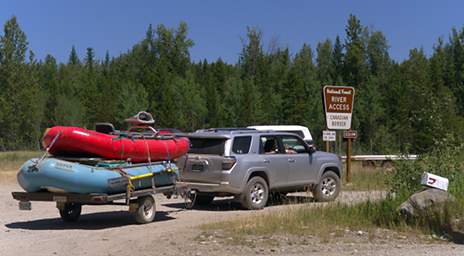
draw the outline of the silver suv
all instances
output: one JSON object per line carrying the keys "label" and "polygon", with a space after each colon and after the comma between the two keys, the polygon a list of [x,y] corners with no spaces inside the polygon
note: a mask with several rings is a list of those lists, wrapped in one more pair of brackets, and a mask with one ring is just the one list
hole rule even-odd
{"label": "silver suv", "polygon": [[179,167],[183,166],[181,176],[182,181],[187,183],[189,187],[197,192],[195,203],[202,205],[208,204],[217,196],[235,196],[245,209],[261,209],[266,205],[270,197],[280,198],[288,192],[305,191],[311,191],[316,201],[331,201],[337,197],[341,188],[340,178],[342,169],[340,159],[334,154],[317,151],[302,140],[299,136],[292,133],[271,131],[259,131],[252,129],[221,129],[200,130],[189,135],[191,146],[189,153],[179,161]]}

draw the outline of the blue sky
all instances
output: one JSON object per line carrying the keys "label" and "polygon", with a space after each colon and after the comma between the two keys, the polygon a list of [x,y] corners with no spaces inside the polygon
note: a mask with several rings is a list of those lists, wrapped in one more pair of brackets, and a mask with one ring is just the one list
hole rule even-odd
{"label": "blue sky", "polygon": [[177,26],[180,21],[186,21],[189,27],[189,35],[196,45],[191,50],[192,59],[197,61],[203,59],[214,60],[220,57],[230,63],[236,63],[247,26],[256,26],[262,30],[266,49],[271,39],[276,39],[280,46],[288,46],[294,54],[305,42],[314,47],[319,42],[327,38],[334,39],[337,34],[343,38],[346,21],[350,13],[357,15],[362,24],[383,32],[387,37],[390,47],[390,53],[393,58],[400,61],[406,58],[410,49],[416,47],[423,47],[429,54],[438,37],[442,36],[447,40],[452,27],[460,28],[464,27],[464,1],[400,1],[396,0],[382,1],[369,0],[361,1],[335,0],[315,1],[257,1],[247,0],[222,1],[218,0],[188,1],[110,1],[98,0],[60,1],[56,0],[26,1],[0,0],[0,20],[2,24],[13,15],[16,15],[22,28],[27,34],[31,49],[35,52],[37,57],[41,59],[48,53],[53,55],[60,61],[67,61],[71,47],[75,45],[80,56],[84,56],[86,47],[94,47],[98,58],[102,58],[107,50],[114,56],[126,51],[143,38],[148,24],[158,25]]}

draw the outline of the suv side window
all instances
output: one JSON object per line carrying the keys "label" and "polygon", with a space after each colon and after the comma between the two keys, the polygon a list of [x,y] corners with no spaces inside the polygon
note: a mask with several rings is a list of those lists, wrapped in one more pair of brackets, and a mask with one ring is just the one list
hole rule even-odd
{"label": "suv side window", "polygon": [[238,137],[235,137],[233,141],[232,150],[233,153],[238,154],[247,154],[249,151],[251,143],[251,136],[242,136]]}
{"label": "suv side window", "polygon": [[287,154],[299,154],[306,153],[307,151],[305,144],[300,138],[293,136],[283,135],[285,136],[281,136],[281,140],[285,150],[286,155]]}
{"label": "suv side window", "polygon": [[281,153],[280,146],[279,148],[279,143],[277,137],[273,136],[261,136],[260,139],[260,154],[276,154]]}
{"label": "suv side window", "polygon": [[304,135],[302,131],[295,130],[292,130],[288,131],[282,131],[285,132],[296,134],[302,138],[304,138]]}

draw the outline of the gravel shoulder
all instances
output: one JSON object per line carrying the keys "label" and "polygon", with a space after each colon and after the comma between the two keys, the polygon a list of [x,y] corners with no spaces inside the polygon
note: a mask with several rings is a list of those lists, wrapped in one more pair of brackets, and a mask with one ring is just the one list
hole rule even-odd
{"label": "gravel shoulder", "polygon": [[[227,238],[222,237],[218,234],[206,235],[197,226],[201,224],[254,215],[258,216],[263,212],[280,211],[293,207],[298,207],[303,204],[280,205],[268,207],[261,211],[250,211],[240,210],[239,205],[229,200],[218,200],[210,207],[201,209],[185,210],[183,199],[167,199],[162,196],[157,196],[157,216],[155,222],[137,226],[124,206],[84,206],[82,216],[78,223],[70,224],[62,222],[53,203],[39,202],[32,202],[32,211],[18,211],[17,202],[11,198],[11,191],[21,191],[20,187],[13,182],[2,181],[0,185],[0,204],[3,208],[0,212],[0,256],[19,255],[124,255],[136,253],[136,255],[254,255],[258,254],[269,255],[350,255],[354,254],[397,255],[464,255],[464,246],[438,241],[404,237],[387,230],[380,230],[377,236],[360,235],[354,231],[349,231],[341,237],[331,239],[315,237],[253,237],[247,244],[235,245],[227,242]],[[381,197],[381,192],[343,192],[339,200],[345,202],[352,202]],[[299,194],[295,198],[302,198]]]}

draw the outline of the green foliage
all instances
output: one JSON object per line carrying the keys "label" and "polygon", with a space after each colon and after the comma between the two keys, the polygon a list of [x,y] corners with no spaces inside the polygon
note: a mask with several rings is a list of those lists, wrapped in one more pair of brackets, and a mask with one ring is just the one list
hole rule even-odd
{"label": "green foliage", "polygon": [[0,136],[2,144],[0,146],[3,150],[10,149],[16,149],[22,147],[37,147],[41,132],[40,125],[43,119],[45,102],[43,93],[39,85],[38,74],[33,56],[31,55],[29,59],[29,63],[26,62],[26,57],[28,42],[25,34],[20,28],[15,16],[5,23],[3,33],[0,37],[0,109],[2,113],[0,121]]}
{"label": "green foliage", "polygon": [[342,41],[338,35],[333,42],[328,39],[316,44],[315,53],[307,43],[294,53],[274,40],[269,47],[263,46],[263,33],[256,26],[247,28],[241,51],[235,64],[226,63],[221,60],[192,62],[190,58],[190,49],[195,43],[189,38],[187,24],[181,23],[173,29],[162,25],[148,27],[144,37],[126,52],[112,58],[106,53],[104,60],[97,60],[91,47],[84,53],[78,53],[75,47],[71,48],[68,63],[57,63],[53,56],[47,55],[43,61],[37,61],[29,48],[25,33],[21,30],[15,17],[6,22],[0,40],[0,150],[23,148],[36,148],[44,128],[55,125],[72,125],[93,128],[95,122],[112,122],[119,128],[124,128],[123,119],[141,110],[151,111],[157,120],[157,126],[168,126],[190,131],[200,128],[225,126],[236,127],[258,124],[301,124],[309,127],[318,146],[322,146],[321,135],[325,123],[322,106],[321,87],[327,84],[355,86],[356,93],[352,128],[358,130],[359,137],[354,143],[354,153],[425,153],[433,149],[435,140],[445,134],[451,134],[457,142],[463,142],[464,120],[464,29],[453,29],[448,42],[439,39],[431,56],[427,57],[422,50],[414,49],[405,61],[397,63],[390,58],[388,41],[381,31],[369,29],[354,15],[349,15]]}
{"label": "green foliage", "polygon": [[[227,237],[231,237],[238,243],[250,235],[291,234],[295,235],[308,234],[316,234],[323,237],[332,233],[343,232],[347,229],[352,230],[366,230],[370,232],[378,227],[418,233],[435,234],[450,239],[455,239],[451,228],[456,219],[462,219],[464,207],[464,162],[459,158],[463,156],[463,147],[456,145],[448,140],[444,139],[436,143],[436,150],[417,161],[399,161],[388,184],[392,193],[387,194],[381,198],[377,195],[364,202],[356,203],[352,201],[348,204],[339,202],[326,205],[316,205],[312,204],[305,206],[291,208],[285,211],[273,211],[248,218],[244,218],[203,225],[202,229],[207,232],[220,230]],[[456,197],[456,201],[445,204],[441,210],[426,211],[421,215],[413,219],[406,218],[398,212],[399,205],[403,202],[413,193],[420,189],[420,177],[424,170],[450,178],[449,192]],[[371,173],[369,178],[376,179],[376,175]],[[356,179],[364,179],[366,177],[355,176]],[[359,185],[365,181],[354,181]]]}
{"label": "green foliage", "polygon": [[434,148],[431,152],[420,156],[419,160],[415,161],[399,161],[396,163],[395,170],[390,177],[388,183],[391,191],[403,195],[409,195],[419,190],[421,186],[420,184],[421,176],[424,172],[427,172],[448,178],[450,183],[449,188],[450,193],[458,197],[464,198],[464,163],[460,158],[464,148],[464,145],[455,144],[454,137],[448,136],[435,141]]}

